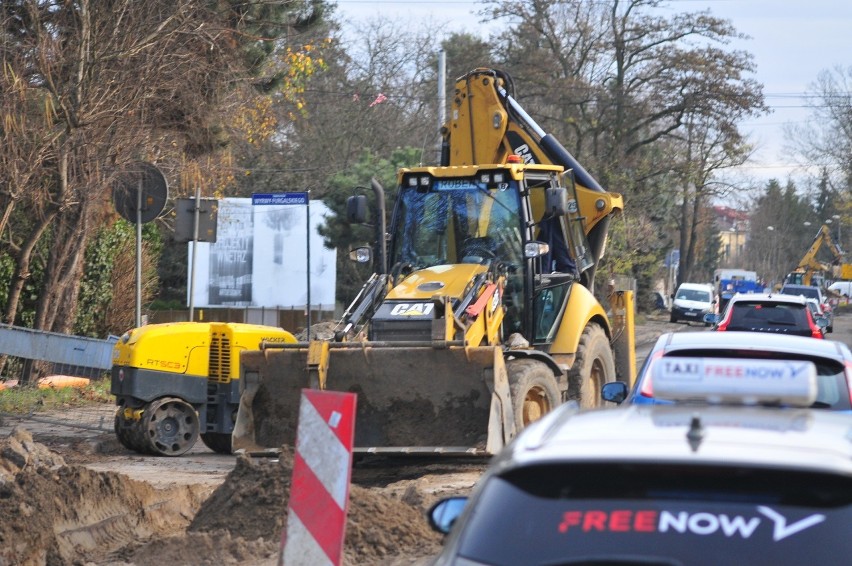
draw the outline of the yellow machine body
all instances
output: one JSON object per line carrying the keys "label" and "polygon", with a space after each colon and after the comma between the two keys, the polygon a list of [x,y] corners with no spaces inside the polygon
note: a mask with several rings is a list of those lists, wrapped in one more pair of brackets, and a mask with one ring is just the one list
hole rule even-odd
{"label": "yellow machine body", "polygon": [[[610,219],[623,208],[622,195],[605,191],[553,137],[541,132],[506,90],[511,80],[504,73],[479,68],[457,80],[450,119],[442,129],[444,144],[440,165],[400,169],[391,226],[386,230],[381,215],[375,221],[389,237],[378,239],[378,268],[341,319],[334,341],[272,345],[241,353],[240,406],[233,434],[233,449],[250,452],[273,451],[294,443],[302,388],[357,393],[355,449],[363,452],[495,454],[524,427],[565,401],[574,400],[587,407],[600,405],[600,384],[617,379],[631,383],[635,374],[632,290],[611,290],[607,308],[596,299],[593,284],[596,265],[605,252]],[[383,194],[377,190],[377,199],[384,211]]]}
{"label": "yellow machine body", "polygon": [[239,401],[240,356],[241,352],[258,350],[264,343],[279,344],[297,342],[292,334],[280,328],[242,323],[219,323],[179,322],[148,325],[130,330],[121,337],[114,347],[111,392],[116,398],[115,430],[121,444],[136,452],[163,455],[180,455],[190,449],[199,436],[215,452],[231,452],[230,439]]}

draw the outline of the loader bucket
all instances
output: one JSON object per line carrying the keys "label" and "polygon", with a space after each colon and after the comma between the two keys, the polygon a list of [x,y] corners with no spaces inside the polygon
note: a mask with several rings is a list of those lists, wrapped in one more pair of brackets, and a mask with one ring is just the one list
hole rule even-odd
{"label": "loader bucket", "polygon": [[[405,347],[397,344],[328,343],[326,390],[357,393],[355,433],[355,452],[430,453],[485,455],[497,453],[514,435],[508,379],[501,349],[496,347],[466,348],[462,347],[434,348],[430,346]],[[280,450],[283,445],[294,445],[302,389],[318,386],[307,371],[308,344],[301,344],[241,353],[243,391],[233,436],[233,449],[254,453]]]}

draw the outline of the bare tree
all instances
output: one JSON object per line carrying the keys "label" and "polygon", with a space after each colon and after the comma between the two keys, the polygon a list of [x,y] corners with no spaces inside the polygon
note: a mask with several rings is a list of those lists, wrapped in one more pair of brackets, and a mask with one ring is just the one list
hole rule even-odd
{"label": "bare tree", "polygon": [[789,125],[785,127],[786,149],[807,171],[815,171],[810,180],[817,190],[837,195],[835,202],[825,203],[838,212],[837,224],[840,228],[841,235],[850,233],[848,228],[852,223],[852,67],[844,68],[838,67],[820,72],[808,95],[812,118],[802,125]]}
{"label": "bare tree", "polygon": [[714,17],[708,12],[685,13],[666,10],[666,3],[655,0],[610,0],[603,2],[540,0],[489,0],[483,13],[509,20],[511,31],[494,35],[509,71],[526,86],[520,96],[529,111],[543,117],[543,125],[560,139],[604,186],[623,193],[634,214],[645,214],[660,226],[657,250],[663,251],[668,231],[680,233],[681,265],[687,275],[700,248],[701,212],[715,195],[730,189],[718,181],[718,172],[742,162],[751,150],[736,125],[745,118],[765,112],[761,86],[748,76],[754,69],[750,54],[726,48],[729,41],[741,37],[728,21]]}
{"label": "bare tree", "polygon": [[[14,269],[2,319],[9,324],[16,321],[26,285],[34,285],[33,270],[42,270],[34,323],[35,327],[67,332],[73,323],[85,247],[93,228],[114,220],[110,199],[112,181],[131,161],[142,160],[160,163],[167,172],[187,161],[216,152],[228,144],[227,116],[240,106],[246,87],[273,89],[282,73],[263,74],[263,57],[254,51],[271,52],[276,48],[277,34],[315,19],[323,3],[315,0],[272,4],[260,1],[210,3],[199,0],[12,0],[4,3],[0,49],[4,71],[0,78],[0,111],[5,119],[0,128],[5,150],[0,181],[0,226],[5,240],[0,251],[13,259]],[[290,21],[282,12],[290,10]]]}

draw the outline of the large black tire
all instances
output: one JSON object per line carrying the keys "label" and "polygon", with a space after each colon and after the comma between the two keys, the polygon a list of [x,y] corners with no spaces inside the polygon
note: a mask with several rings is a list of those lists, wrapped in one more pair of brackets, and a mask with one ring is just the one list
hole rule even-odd
{"label": "large black tire", "polygon": [[511,394],[513,415],[517,433],[552,410],[561,403],[561,397],[556,379],[552,370],[546,364],[535,360],[522,359],[508,361],[506,365]]}
{"label": "large black tire", "polygon": [[569,399],[578,401],[581,408],[594,408],[602,406],[601,389],[603,385],[616,380],[616,372],[613,351],[608,338],[602,327],[595,323],[590,323],[584,330],[579,342],[576,358],[568,374],[568,393]]}
{"label": "large black tire", "polygon": [[205,433],[200,435],[202,442],[209,448],[215,452],[222,454],[232,454],[232,434],[216,433]]}
{"label": "large black tire", "polygon": [[184,454],[194,445],[198,438],[200,430],[198,416],[193,406],[179,398],[165,397],[151,403],[145,408],[142,418],[142,430],[145,436],[148,451],[154,455],[177,456]]}

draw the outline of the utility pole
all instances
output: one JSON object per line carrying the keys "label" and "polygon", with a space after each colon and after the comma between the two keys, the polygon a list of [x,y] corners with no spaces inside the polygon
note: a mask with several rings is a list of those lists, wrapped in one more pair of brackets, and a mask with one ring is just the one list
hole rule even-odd
{"label": "utility pole", "polygon": [[[438,131],[445,124],[446,120],[446,52],[440,49],[438,60],[438,106],[439,116]],[[438,157],[438,163],[440,160],[442,150],[443,136],[438,139],[437,151]]]}

